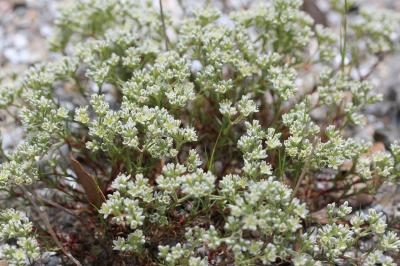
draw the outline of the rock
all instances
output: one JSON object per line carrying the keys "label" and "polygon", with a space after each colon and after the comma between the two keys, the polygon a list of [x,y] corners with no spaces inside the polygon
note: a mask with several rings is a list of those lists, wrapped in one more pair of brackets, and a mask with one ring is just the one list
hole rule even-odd
{"label": "rock", "polygon": [[49,266],[57,266],[62,264],[62,259],[58,256],[56,252],[44,252],[42,256],[42,262],[41,260],[42,265]]}

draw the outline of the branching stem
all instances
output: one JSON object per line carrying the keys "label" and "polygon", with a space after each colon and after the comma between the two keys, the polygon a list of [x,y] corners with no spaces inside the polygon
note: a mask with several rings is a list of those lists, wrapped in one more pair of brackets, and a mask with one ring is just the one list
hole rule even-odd
{"label": "branching stem", "polygon": [[54,230],[51,225],[48,217],[46,213],[42,211],[41,211],[34,198],[31,194],[24,186],[20,186],[20,187],[30,202],[42,221],[48,232],[51,236],[53,240],[55,243],[65,256],[67,256],[74,264],[78,266],[82,266],[82,264],[67,251],[59,240]]}

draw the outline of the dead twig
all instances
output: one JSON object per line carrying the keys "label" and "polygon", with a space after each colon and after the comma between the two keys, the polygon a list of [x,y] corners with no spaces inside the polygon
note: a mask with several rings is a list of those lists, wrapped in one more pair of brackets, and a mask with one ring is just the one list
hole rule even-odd
{"label": "dead twig", "polygon": [[26,196],[27,198],[31,203],[34,209],[37,213],[42,221],[48,232],[57,246],[62,252],[62,253],[70,259],[74,264],[78,266],[82,266],[82,264],[67,251],[59,240],[55,232],[50,223],[48,216],[45,212],[41,211],[35,200],[35,195],[33,191],[32,195],[24,186],[20,186],[20,187]]}

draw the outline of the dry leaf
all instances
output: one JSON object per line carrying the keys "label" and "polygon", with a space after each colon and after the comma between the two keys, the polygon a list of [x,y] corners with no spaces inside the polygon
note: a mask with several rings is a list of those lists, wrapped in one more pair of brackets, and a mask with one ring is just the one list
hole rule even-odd
{"label": "dry leaf", "polygon": [[327,224],[329,222],[328,219],[327,208],[324,208],[320,210],[315,212],[311,213],[311,219],[315,222],[319,224]]}
{"label": "dry leaf", "polygon": [[98,208],[100,208],[102,204],[106,199],[104,195],[98,185],[95,178],[87,172],[79,162],[74,158],[72,154],[70,154],[70,156],[72,167],[74,171],[78,178],[78,181],[82,186],[86,194],[87,198],[90,203]]}

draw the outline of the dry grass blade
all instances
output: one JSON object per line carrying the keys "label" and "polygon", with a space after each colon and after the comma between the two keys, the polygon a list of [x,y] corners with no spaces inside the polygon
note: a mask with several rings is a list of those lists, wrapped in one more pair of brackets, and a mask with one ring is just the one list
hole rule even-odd
{"label": "dry grass blade", "polygon": [[102,204],[106,199],[103,193],[99,187],[94,177],[87,172],[80,163],[76,160],[72,154],[70,154],[71,165],[72,165],[73,170],[77,176],[78,180],[78,181],[82,186],[89,202],[97,208],[100,208]]}

